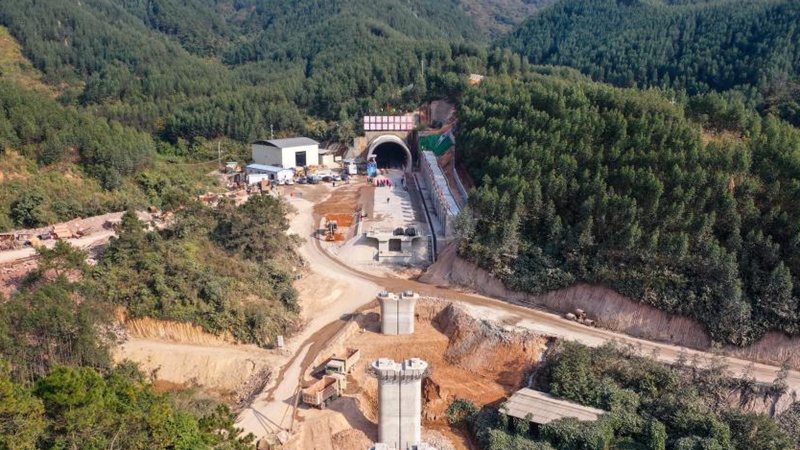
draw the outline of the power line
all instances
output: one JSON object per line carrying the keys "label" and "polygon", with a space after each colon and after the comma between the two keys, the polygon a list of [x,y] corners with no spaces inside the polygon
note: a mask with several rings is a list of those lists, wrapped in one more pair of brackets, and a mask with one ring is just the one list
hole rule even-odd
{"label": "power line", "polygon": [[[221,160],[221,156],[218,158],[202,162],[194,163],[182,163],[178,162],[168,161],[167,162],[174,165],[182,165],[191,166],[209,164]],[[227,156],[229,155],[224,155]]]}

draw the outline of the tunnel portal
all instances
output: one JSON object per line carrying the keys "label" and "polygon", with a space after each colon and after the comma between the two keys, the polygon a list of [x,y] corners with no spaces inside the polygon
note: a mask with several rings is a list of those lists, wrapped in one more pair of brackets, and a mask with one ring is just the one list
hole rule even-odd
{"label": "tunnel portal", "polygon": [[398,144],[388,142],[383,144],[378,145],[373,152],[378,167],[383,168],[404,169],[407,161],[406,150]]}
{"label": "tunnel portal", "polygon": [[370,145],[368,156],[369,161],[374,155],[378,168],[389,168],[402,169],[409,173],[412,168],[412,155],[406,143],[399,137],[392,135],[378,136]]}

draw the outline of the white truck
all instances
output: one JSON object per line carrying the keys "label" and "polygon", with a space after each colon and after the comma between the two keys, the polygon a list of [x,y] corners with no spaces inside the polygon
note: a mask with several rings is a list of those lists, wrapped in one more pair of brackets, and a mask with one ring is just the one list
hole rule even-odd
{"label": "white truck", "polygon": [[343,170],[349,175],[357,175],[357,165],[354,160],[343,160],[342,165],[343,163]]}

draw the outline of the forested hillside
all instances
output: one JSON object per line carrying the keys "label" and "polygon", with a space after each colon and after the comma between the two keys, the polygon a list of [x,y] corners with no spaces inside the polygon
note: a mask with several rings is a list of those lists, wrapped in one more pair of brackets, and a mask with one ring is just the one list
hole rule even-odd
{"label": "forested hillside", "polygon": [[[3,183],[0,192],[0,230],[34,227],[129,208],[145,208],[151,204],[173,209],[214,184],[212,180],[194,176],[196,167],[170,164],[158,157],[158,149],[168,149],[168,155],[176,150],[157,142],[151,135],[95,115],[84,109],[61,106],[46,93],[27,89],[24,85],[0,77],[0,170],[3,174]],[[203,146],[195,146],[195,152],[200,153]]]}
{"label": "forested hillside", "polygon": [[564,0],[524,23],[520,28],[502,40],[500,44],[526,55],[533,64],[565,65],[577,68],[597,81],[609,82],[619,86],[661,86],[687,90],[691,94],[702,93],[712,90],[722,91],[737,90],[761,108],[778,114],[796,125],[800,125],[800,29],[796,26],[800,19],[800,3],[787,0],[655,0],[648,1],[591,0]]}
{"label": "forested hillside", "polygon": [[147,231],[133,213],[125,214],[118,237],[93,267],[86,263],[87,254],[60,240],[53,249],[39,248],[38,268],[25,277],[20,291],[0,303],[0,449],[120,448],[133,449],[168,448],[233,450],[254,448],[250,437],[239,439],[230,410],[205,394],[191,389],[170,394],[156,394],[150,382],[132,363],[112,364],[111,351],[122,338],[116,319],[119,307],[125,307],[126,314],[134,317],[145,316],[194,323],[215,334],[227,333],[240,341],[270,346],[278,334],[290,335],[297,325],[298,308],[291,269],[301,264],[294,251],[297,239],[286,234],[287,223],[285,205],[270,196],[252,198],[240,208],[227,203],[214,210],[200,204],[191,204],[176,217],[173,226],[159,232]]}
{"label": "forested hillside", "polygon": [[161,232],[146,232],[143,224],[130,214],[124,217],[120,237],[111,243],[94,271],[87,273],[106,302],[124,307],[132,317],[150,317],[193,323],[216,335],[228,333],[239,341],[266,346],[273,345],[277,334],[289,335],[294,331],[299,307],[292,273],[303,264],[296,252],[297,237],[287,235],[288,223],[286,205],[271,196],[255,196],[239,207],[227,202],[212,210],[198,202],[189,205],[179,213],[173,226]]}
{"label": "forested hillside", "polygon": [[771,329],[800,335],[800,132],[788,124],[741,110],[742,133],[706,133],[686,115],[717,117],[734,108],[730,104],[715,109],[697,99],[674,104],[655,91],[622,90],[591,82],[563,69],[555,76],[537,74],[520,79],[501,78],[488,80],[462,97],[458,149],[475,180],[483,180],[469,201],[477,222],[465,225],[461,253],[497,275],[511,288],[540,294],[581,281],[612,286],[625,295],[673,313],[691,316],[703,323],[716,341],[747,345]]}
{"label": "forested hillside", "polygon": [[[179,205],[183,196],[196,194],[208,182],[184,175],[190,166],[177,165],[167,168],[160,161],[191,163],[212,159],[207,139],[228,139],[226,156],[237,160],[248,142],[266,136],[273,128],[278,136],[304,134],[323,140],[350,141],[354,135],[355,121],[366,112],[411,106],[430,94],[454,92],[464,85],[464,74],[486,68],[486,49],[472,43],[484,38],[456,3],[418,0],[400,3],[389,1],[330,2],[200,1],[25,1],[0,3],[0,21],[21,44],[21,52],[0,45],[0,60],[9,64],[0,71],[0,145],[8,155],[0,164],[14,186],[0,192],[0,229],[38,225],[130,207]],[[30,92],[28,79],[50,86]],[[67,189],[76,179],[84,184],[81,189]],[[150,188],[154,179],[162,186],[158,191]]]}
{"label": "forested hillside", "polygon": [[26,56],[45,74],[46,81],[64,86],[60,102],[92,107],[93,111],[162,137],[174,144],[180,139],[226,136],[242,141],[263,137],[272,124],[278,133],[310,132],[323,138],[339,128],[306,130],[308,115],[331,119],[352,120],[357,113],[417,102],[425,92],[422,67],[436,74],[453,71],[463,74],[480,66],[475,57],[486,52],[473,44],[484,39],[472,21],[452,2],[413,1],[400,3],[387,0],[346,2],[249,1],[183,2],[168,0],[153,2],[24,0],[0,4],[0,20],[21,43]]}
{"label": "forested hillside", "polygon": [[79,365],[102,369],[110,364],[108,350],[117,343],[113,325],[116,307],[124,307],[128,316],[158,318],[197,324],[215,335],[226,333],[240,341],[266,347],[274,344],[277,334],[290,335],[294,330],[299,309],[291,272],[303,264],[295,252],[296,238],[285,234],[287,224],[285,205],[271,197],[252,197],[239,209],[228,203],[214,210],[199,204],[191,205],[175,219],[174,225],[162,231],[147,231],[133,213],[123,216],[119,237],[113,240],[94,266],[86,265],[87,253],[61,241],[51,250],[39,247],[39,267],[23,279],[21,291],[2,301],[0,312],[0,357],[13,362],[13,373],[19,380],[36,380],[58,365]]}
{"label": "forested hillside", "polygon": [[797,408],[791,408],[774,418],[764,414],[743,410],[743,406],[759,399],[772,397],[784,393],[786,371],[782,371],[771,386],[757,386],[747,374],[732,374],[720,359],[712,361],[708,367],[700,368],[694,361],[683,360],[671,366],[663,365],[650,357],[638,355],[634,349],[607,345],[593,350],[576,343],[560,341],[554,346],[535,376],[535,388],[581,404],[608,411],[595,422],[567,418],[553,421],[534,430],[529,421],[505,416],[488,407],[477,413],[474,408],[461,408],[469,412],[458,417],[468,426],[484,450],[553,450],[618,449],[685,450],[692,449],[785,450],[796,449],[800,432],[795,425],[800,415]]}
{"label": "forested hillside", "polygon": [[[125,306],[130,315],[157,317],[196,323],[215,334],[227,333],[242,341],[266,346],[274,342],[276,334],[290,334],[296,325],[297,307],[290,266],[301,262],[294,258],[295,239],[285,234],[287,223],[284,206],[272,197],[256,197],[238,209],[227,203],[216,211],[195,203],[176,219],[174,226],[161,232],[148,232],[132,213],[124,216],[119,239],[113,241],[96,266],[86,264],[87,253],[60,240],[52,250],[39,248],[38,269],[26,276],[20,291],[9,298],[0,298],[0,448],[13,450],[83,448],[252,450],[252,437],[239,438],[230,409],[196,388],[166,394],[156,392],[150,380],[131,363],[112,364],[111,351],[123,335],[116,320],[119,306]],[[278,258],[264,259],[262,254],[279,254]]]}

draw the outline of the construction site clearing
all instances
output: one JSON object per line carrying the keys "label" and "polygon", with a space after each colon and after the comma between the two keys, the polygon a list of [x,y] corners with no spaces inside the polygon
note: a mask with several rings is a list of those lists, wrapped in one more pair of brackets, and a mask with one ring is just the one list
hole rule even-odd
{"label": "construction site clearing", "polygon": [[[322,350],[314,352],[315,362],[302,373],[301,385],[285,407],[292,418],[287,434],[268,436],[260,442],[259,448],[309,449],[368,449],[378,443],[378,382],[367,369],[374,360],[425,360],[430,375],[420,381],[422,440],[438,450],[471,448],[468,437],[447,425],[446,410],[455,398],[467,398],[479,405],[499,403],[525,385],[526,376],[535,366],[550,340],[545,337],[474,317],[458,306],[439,300],[421,297],[408,291],[396,298],[411,295],[418,306],[411,314],[410,334],[398,327],[397,334],[382,334],[381,307],[376,302],[352,317],[346,327]],[[287,366],[291,353],[239,345],[225,337],[214,337],[191,325],[146,319],[140,321],[120,319],[127,327],[128,340],[115,353],[116,360],[131,359],[156,376],[155,389],[165,391],[200,385],[207,393],[231,403],[238,412],[249,407],[280,375],[276,369]],[[270,194],[313,203],[314,236],[328,253],[369,272],[407,277],[410,270],[422,271],[428,266],[427,258],[414,264],[379,261],[375,249],[362,239],[366,230],[384,227],[420,230],[429,233],[414,196],[405,189],[404,175],[398,171],[382,171],[381,178],[393,182],[377,185],[355,176],[351,183],[283,186]],[[50,245],[58,239],[69,239],[71,243],[87,249],[102,248],[120,228],[122,212],[31,230],[25,230],[1,239],[16,242],[7,248],[16,250],[18,239],[41,239]],[[5,283],[21,280],[23,274],[35,268],[35,257],[20,261],[10,256],[8,267],[0,271]],[[138,215],[153,230],[164,226],[170,219],[155,208]],[[212,205],[226,197],[241,202],[254,192],[233,191],[223,195],[207,194],[200,199]]]}
{"label": "construction site clearing", "polygon": [[[379,176],[381,180],[390,180],[391,184],[368,183],[364,178],[351,179],[351,184],[331,188],[331,195],[316,202],[313,209],[317,231],[316,235],[325,251],[330,255],[346,262],[348,266],[376,275],[403,278],[412,278],[423,272],[429,265],[433,256],[428,245],[431,231],[420,208],[420,201],[413,189],[407,189],[404,172],[398,170],[382,170]],[[397,241],[397,248],[393,248],[391,241]]]}
{"label": "construction site clearing", "polygon": [[[303,401],[297,409],[297,430],[291,439],[279,448],[290,450],[323,449],[346,450],[371,448],[378,438],[378,381],[369,374],[368,365],[382,357],[401,361],[414,358],[424,359],[430,367],[430,376],[422,380],[422,415],[423,439],[440,450],[451,449],[470,450],[469,438],[447,424],[446,409],[455,398],[471,399],[476,405],[497,404],[525,385],[526,377],[537,364],[551,340],[546,337],[499,323],[475,317],[467,310],[455,304],[432,298],[421,298],[416,308],[414,333],[410,335],[387,335],[381,333],[380,307],[376,303],[355,316],[338,337],[317,357],[318,363],[305,374]],[[336,355],[352,355],[357,350],[359,358],[343,383],[321,368],[336,360]],[[324,396],[327,402],[321,409],[318,404]],[[326,394],[318,394],[322,389],[329,389]]]}
{"label": "construction site clearing", "polygon": [[[116,233],[124,212],[116,212],[85,218],[78,218],[70,221],[38,228],[16,230],[6,233],[0,233],[0,294],[7,297],[18,291],[21,282],[25,275],[37,267],[35,248],[41,246],[51,248],[59,241],[65,241],[89,253],[88,264],[94,264],[96,253],[102,249]],[[157,208],[146,211],[138,211],[137,216],[151,229],[161,228],[170,221],[171,214],[162,214]]]}
{"label": "construction site clearing", "polygon": [[[369,365],[384,357],[398,362],[420,357],[427,362],[430,375],[421,382],[423,441],[440,450],[474,448],[466,435],[448,425],[445,411],[455,398],[467,398],[479,406],[501,403],[527,384],[527,378],[553,340],[549,331],[526,329],[499,310],[496,316],[464,304],[423,296],[418,299],[410,334],[382,334],[380,306],[377,301],[355,304],[369,282],[355,280],[331,269],[328,255],[350,268],[387,277],[383,282],[392,285],[390,278],[410,278],[428,267],[429,261],[395,264],[378,261],[376,249],[363,239],[369,228],[389,225],[417,225],[422,233],[428,233],[414,195],[402,188],[401,174],[387,171],[381,175],[394,180],[394,187],[377,187],[361,177],[354,177],[349,184],[285,185],[270,194],[285,197],[295,209],[290,220],[291,232],[307,239],[300,252],[314,264],[311,270],[295,283],[303,303],[303,317],[309,328],[288,341],[286,348],[269,350],[238,344],[203,332],[197,327],[161,321],[142,323],[127,322],[129,339],[114,356],[116,360],[133,359],[148,373],[157,373],[156,388],[166,391],[199,384],[234,404],[236,411],[254,410],[256,400],[274,404],[287,419],[262,428],[259,448],[304,449],[370,449],[378,440],[378,381],[369,374]],[[84,236],[69,242],[82,247],[101,246],[113,235],[123,213],[77,221],[66,229],[83,230]],[[591,327],[597,322],[604,328],[609,327],[600,311],[579,303],[585,311],[572,304],[561,309],[562,319]],[[20,249],[3,252],[14,265],[6,274],[0,260],[0,274],[10,283],[35,266],[35,260],[19,258]],[[166,222],[157,210],[139,216],[156,229]],[[301,381],[292,395],[274,389],[282,379]],[[472,283],[491,284],[468,270],[454,271],[471,278]],[[348,304],[333,317],[326,311],[335,305]],[[309,251],[310,243],[325,252],[325,256]],[[30,233],[57,232],[53,226]],[[447,283],[434,277],[429,282],[437,286]],[[384,286],[367,293],[374,298]],[[344,310],[355,314],[339,317]],[[172,329],[174,337],[163,337]]]}

